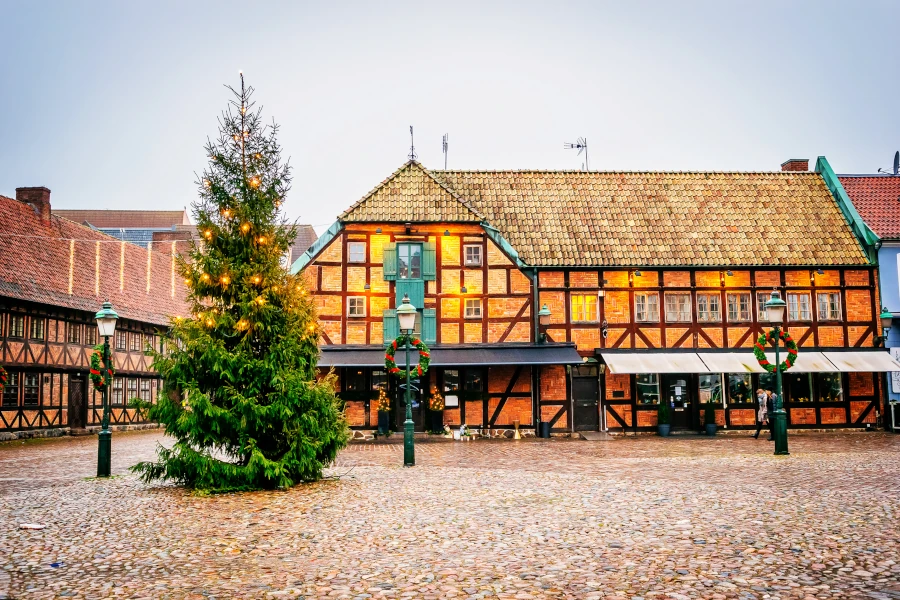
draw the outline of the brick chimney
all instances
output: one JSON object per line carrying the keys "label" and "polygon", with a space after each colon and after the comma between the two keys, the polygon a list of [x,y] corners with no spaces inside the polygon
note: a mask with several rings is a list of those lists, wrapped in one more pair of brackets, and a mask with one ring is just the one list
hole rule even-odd
{"label": "brick chimney", "polygon": [[16,200],[31,205],[39,217],[42,224],[49,225],[51,218],[50,190],[45,187],[24,187],[20,188],[16,188]]}
{"label": "brick chimney", "polygon": [[809,159],[790,159],[781,164],[781,171],[809,171]]}

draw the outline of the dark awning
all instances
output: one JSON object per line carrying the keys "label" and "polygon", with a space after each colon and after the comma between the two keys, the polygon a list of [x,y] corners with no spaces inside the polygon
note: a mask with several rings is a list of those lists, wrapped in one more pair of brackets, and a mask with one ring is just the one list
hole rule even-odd
{"label": "dark awning", "polygon": [[[578,364],[584,362],[573,345],[522,345],[518,346],[483,346],[477,347],[453,346],[435,347],[431,349],[431,366],[484,366],[510,364],[533,365]],[[382,348],[352,348],[327,346],[321,348],[318,366],[323,367],[383,367],[385,354]],[[414,349],[410,360],[417,361],[417,356]],[[397,355],[399,363],[402,352],[398,351]]]}

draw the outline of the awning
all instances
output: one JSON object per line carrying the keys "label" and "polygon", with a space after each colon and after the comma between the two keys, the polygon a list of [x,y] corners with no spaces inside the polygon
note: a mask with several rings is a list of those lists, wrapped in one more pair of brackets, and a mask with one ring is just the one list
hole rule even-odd
{"label": "awning", "polygon": [[885,351],[876,351],[840,352],[823,352],[824,356],[842,372],[885,372],[900,371],[900,364]]}
{"label": "awning", "polygon": [[708,368],[710,372],[719,373],[764,373],[766,370],[761,367],[753,354],[749,352],[723,352],[721,353],[697,353],[700,358]]}
{"label": "awning", "polygon": [[601,355],[607,365],[610,372],[616,374],[663,373],[706,373],[710,372],[698,355],[694,353],[661,353],[653,352],[631,353],[610,353],[602,352]]}
{"label": "awning", "polygon": [[[541,365],[580,364],[584,361],[572,345],[561,346],[553,345],[522,345],[516,346],[453,347],[449,346],[432,348],[430,354],[432,366],[484,366],[509,364],[520,365]],[[376,368],[384,366],[385,352],[382,348],[356,348],[326,347],[320,349],[319,367],[371,367]],[[411,360],[418,361],[415,349],[411,353]],[[398,364],[401,359],[402,351],[397,351]]]}
{"label": "awning", "polygon": [[[821,352],[807,351],[800,347],[797,359],[790,371],[795,373],[800,372],[805,373],[828,372],[838,372],[842,370],[838,368]],[[775,364],[775,351],[767,351],[766,356],[770,363]],[[787,351],[782,347],[779,358],[782,362],[785,360]]]}

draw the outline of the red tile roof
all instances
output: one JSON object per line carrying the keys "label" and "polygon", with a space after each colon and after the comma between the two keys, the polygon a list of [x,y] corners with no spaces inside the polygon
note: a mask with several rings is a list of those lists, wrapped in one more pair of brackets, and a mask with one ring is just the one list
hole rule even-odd
{"label": "red tile roof", "polygon": [[0,195],[0,296],[61,307],[96,312],[104,300],[109,299],[121,317],[142,322],[162,325],[167,324],[170,316],[189,316],[189,307],[186,302],[183,281],[174,270],[170,243],[155,244],[150,252],[55,215],[46,223],[42,223],[32,206]]}
{"label": "red tile roof", "polygon": [[189,225],[190,222],[186,211],[123,210],[53,210],[52,213],[77,223],[88,223],[98,228],[170,228],[176,225]]}
{"label": "red tile roof", "polygon": [[884,175],[840,175],[839,180],[852,201],[859,214],[869,227],[882,239],[900,239],[900,176]]}

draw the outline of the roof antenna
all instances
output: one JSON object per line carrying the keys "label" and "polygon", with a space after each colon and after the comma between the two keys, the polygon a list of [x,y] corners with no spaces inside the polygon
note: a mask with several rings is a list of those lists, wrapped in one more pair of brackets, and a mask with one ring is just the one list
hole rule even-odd
{"label": "roof antenna", "polygon": [[[892,169],[893,175],[896,176],[900,173],[900,151],[895,152]],[[886,174],[891,174],[882,168],[880,168],[876,171],[879,173]]]}
{"label": "roof antenna", "polygon": [[415,161],[417,158],[417,154],[415,153],[414,144],[413,130],[413,126],[410,126],[411,145],[410,152],[408,156],[410,161]]}
{"label": "roof antenna", "polygon": [[589,171],[588,154],[588,149],[587,142],[586,138],[579,137],[575,143],[564,143],[564,149],[578,149],[578,156],[583,152],[585,153],[585,161],[582,166],[582,170]]}
{"label": "roof antenna", "polygon": [[444,170],[447,170],[448,143],[448,138],[449,134],[445,132],[442,139],[442,147],[445,160]]}

